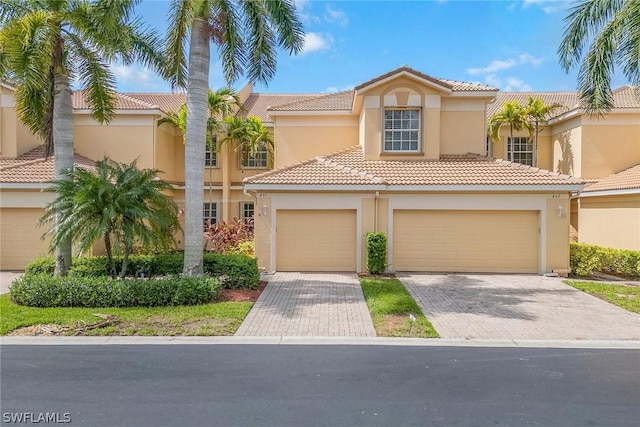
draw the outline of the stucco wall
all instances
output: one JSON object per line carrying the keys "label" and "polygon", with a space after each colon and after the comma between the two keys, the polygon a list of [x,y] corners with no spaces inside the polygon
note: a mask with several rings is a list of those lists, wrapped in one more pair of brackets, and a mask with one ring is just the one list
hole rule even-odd
{"label": "stucco wall", "polygon": [[582,197],[579,202],[580,206],[578,213],[579,221],[579,232],[578,236],[581,243],[587,243],[607,247],[623,249],[640,250],[640,194],[633,195],[590,197]]}
{"label": "stucco wall", "polygon": [[593,123],[595,119],[591,119],[582,129],[582,174],[583,178],[600,179],[616,173],[640,163],[640,114],[630,115],[613,114],[598,122]]}

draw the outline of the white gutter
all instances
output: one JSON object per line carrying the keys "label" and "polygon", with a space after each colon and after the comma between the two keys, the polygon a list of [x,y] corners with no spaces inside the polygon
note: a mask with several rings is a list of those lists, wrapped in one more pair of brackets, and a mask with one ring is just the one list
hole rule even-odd
{"label": "white gutter", "polygon": [[525,192],[539,192],[544,191],[548,192],[559,191],[579,191],[583,188],[583,184],[530,185],[526,186],[522,185],[387,185],[383,184],[363,185],[317,185],[273,184],[258,184],[246,183],[243,188],[249,191],[359,191],[382,191],[405,192],[457,192],[474,191]]}
{"label": "white gutter", "polygon": [[586,197],[608,196],[625,195],[629,195],[640,194],[640,188],[635,188],[631,189],[610,190],[592,191],[584,191],[580,193],[579,198]]}
{"label": "white gutter", "polygon": [[28,189],[30,190],[35,189],[39,189],[43,190],[51,187],[52,186],[44,183],[1,183],[0,186],[3,189]]}

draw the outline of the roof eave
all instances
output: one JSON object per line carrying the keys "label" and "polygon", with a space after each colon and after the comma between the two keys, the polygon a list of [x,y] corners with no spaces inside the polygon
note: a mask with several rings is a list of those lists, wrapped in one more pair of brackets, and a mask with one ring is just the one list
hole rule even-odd
{"label": "roof eave", "polygon": [[353,115],[351,108],[348,110],[297,110],[295,111],[291,110],[287,111],[277,110],[267,110],[268,115],[272,117],[275,116],[305,116],[330,115],[334,116],[339,115]]}
{"label": "roof eave", "polygon": [[407,70],[401,70],[382,79],[374,81],[370,83],[365,83],[355,87],[355,96],[358,96],[371,89],[387,83],[400,77],[405,76],[421,82],[426,85],[432,87],[449,94],[453,92],[452,88],[442,84],[439,84],[433,81],[420,76]]}
{"label": "roof eave", "polygon": [[549,184],[527,185],[387,185],[383,184],[349,185],[329,185],[317,184],[313,185],[297,184],[273,184],[245,183],[244,188],[249,191],[381,191],[404,192],[467,192],[471,191],[476,192],[574,192],[582,190],[584,184]]}
{"label": "roof eave", "polygon": [[640,194],[640,188],[631,188],[629,189],[602,190],[596,191],[585,191],[581,192],[579,196],[580,198],[585,197],[611,196],[627,195],[631,195]]}

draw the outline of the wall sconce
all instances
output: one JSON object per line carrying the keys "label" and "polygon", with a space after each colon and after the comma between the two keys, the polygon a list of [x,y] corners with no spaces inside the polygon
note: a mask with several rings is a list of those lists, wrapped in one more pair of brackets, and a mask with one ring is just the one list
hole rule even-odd
{"label": "wall sconce", "polygon": [[556,216],[559,218],[565,218],[566,216],[566,214],[564,212],[563,206],[561,205],[559,205],[556,210]]}
{"label": "wall sconce", "polygon": [[262,208],[262,214],[263,216],[267,216],[268,210],[268,209],[267,205],[263,205]]}

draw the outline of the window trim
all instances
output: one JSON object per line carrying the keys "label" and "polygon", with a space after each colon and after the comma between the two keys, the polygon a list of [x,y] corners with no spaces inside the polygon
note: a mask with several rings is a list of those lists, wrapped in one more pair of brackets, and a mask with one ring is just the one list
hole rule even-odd
{"label": "window trim", "polygon": [[[516,163],[522,164],[526,166],[536,167],[537,163],[536,152],[536,142],[534,138],[530,138],[526,136],[513,136],[514,141],[511,141],[512,137],[510,136],[506,136],[505,143],[505,151],[507,160]],[[531,164],[524,163],[514,160],[514,154],[531,154]],[[522,150],[515,151],[513,150],[514,143],[522,144],[521,139],[526,143],[531,145],[531,151],[520,151]],[[510,145],[513,149],[509,149]]]}
{"label": "window trim", "polygon": [[[248,150],[244,147],[240,150],[239,161],[239,168],[244,169],[263,170],[270,169],[270,160],[269,151],[265,144],[263,144],[263,150],[258,150],[254,156],[249,156]],[[266,162],[264,166],[261,165],[257,166],[249,166],[244,164],[245,152],[248,160],[251,157],[255,159],[258,154],[264,153]]]}
{"label": "window trim", "polygon": [[[422,107],[411,106],[413,107],[386,107],[382,108],[381,125],[381,154],[422,154],[423,112]],[[394,149],[388,150],[386,148],[386,132],[385,123],[386,119],[385,114],[388,111],[417,111],[418,115],[418,129],[391,129],[391,131],[417,131],[418,135],[417,142],[417,150],[395,150]]]}
{"label": "window trim", "polygon": [[[239,203],[240,213],[240,219],[242,220],[251,219],[255,218],[255,202],[251,201],[242,201]],[[253,216],[249,217],[246,216],[246,206],[244,206],[249,204],[251,204],[252,208],[251,209],[253,213]]]}
{"label": "window trim", "polygon": [[[218,169],[219,167],[218,157],[218,153],[215,149],[213,150],[209,150],[209,147],[207,143],[205,146],[205,168],[207,168]],[[207,164],[207,153],[210,153],[210,157],[211,155],[215,160],[216,161],[211,164]],[[217,144],[217,138],[216,136],[212,136],[214,148]]]}
{"label": "window trim", "polygon": [[[205,202],[207,201],[203,202],[203,227],[205,227],[206,220],[210,220],[212,225],[213,225],[219,222],[219,218],[218,217],[219,215],[218,202]],[[212,218],[216,221],[212,221],[211,222],[212,217],[209,217],[205,216],[205,210],[207,205],[211,205],[209,206],[209,210],[211,213],[211,208],[212,206],[215,210],[215,216]]]}

